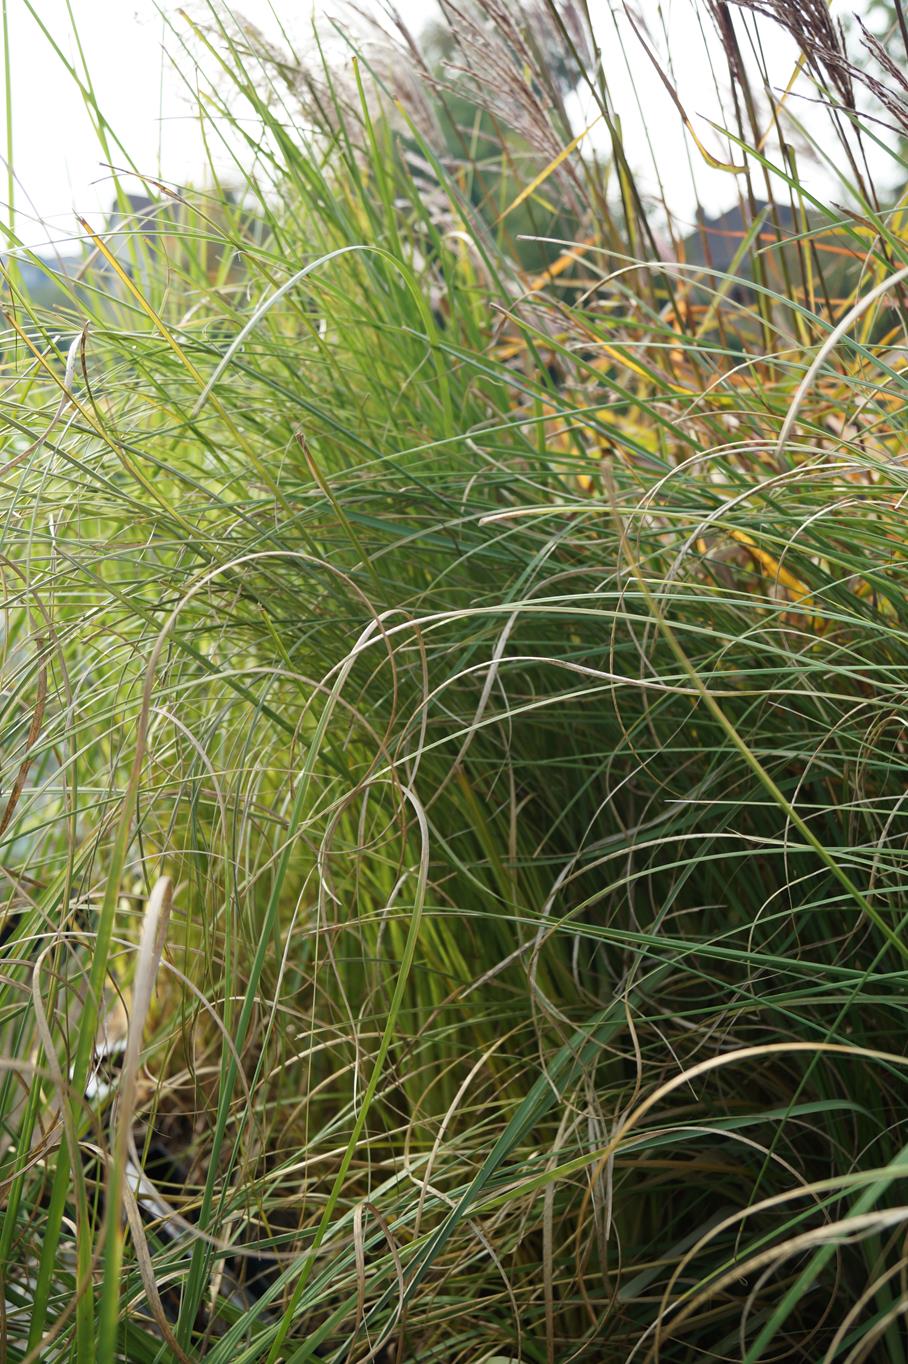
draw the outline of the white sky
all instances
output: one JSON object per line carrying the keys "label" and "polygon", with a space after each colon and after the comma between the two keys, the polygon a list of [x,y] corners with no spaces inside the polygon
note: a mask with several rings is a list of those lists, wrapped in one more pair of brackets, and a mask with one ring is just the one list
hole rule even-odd
{"label": "white sky", "polygon": [[[31,0],[31,6],[70,61],[80,63],[70,8],[100,107],[142,172],[173,182],[198,182],[204,173],[203,145],[186,88],[163,55],[162,42],[175,46],[161,15],[166,13],[179,28],[181,0]],[[7,0],[12,78],[14,167],[18,179],[16,229],[24,241],[34,246],[75,233],[74,209],[98,222],[113,200],[109,174],[82,99],[29,9],[29,0]],[[729,174],[709,169],[682,130],[678,115],[648,58],[630,34],[633,72],[628,74],[608,11],[619,6],[598,0],[603,20],[600,39],[632,163],[642,168],[651,163],[645,141],[651,139],[670,201],[683,214],[693,214],[689,161],[693,161],[701,199],[710,211],[720,211],[736,200],[736,184]],[[659,46],[671,56],[683,102],[705,144],[719,156],[727,154],[707,119],[721,117],[693,0],[636,0],[653,33],[659,33],[664,19],[669,35]],[[311,0],[234,0],[234,8],[271,35],[276,32],[272,4],[291,34],[304,32],[313,12]],[[795,54],[791,44],[770,24],[760,26],[774,86],[783,87],[791,75]],[[398,7],[413,27],[432,14],[433,0],[398,0]],[[830,193],[834,175],[818,166],[810,171],[812,186]],[[791,102],[810,125],[812,111],[808,101]],[[6,124],[0,106],[0,155],[6,148]],[[865,3],[833,4],[841,13],[866,7]],[[6,202],[5,176],[0,166],[0,205]],[[324,15],[328,6],[321,0],[314,13]]]}

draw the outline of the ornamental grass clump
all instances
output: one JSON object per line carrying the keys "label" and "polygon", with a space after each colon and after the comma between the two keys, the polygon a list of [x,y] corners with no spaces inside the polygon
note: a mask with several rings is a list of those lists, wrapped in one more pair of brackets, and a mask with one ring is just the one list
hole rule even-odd
{"label": "ornamental grass clump", "polygon": [[[171,16],[171,49],[199,103],[213,164],[202,188],[172,186],[119,158],[116,221],[83,220],[80,256],[46,303],[27,284],[37,259],[12,241],[3,274],[0,919],[0,1343],[9,1361],[395,1362],[789,1360],[905,1362],[908,1143],[906,849],[908,639],[903,31],[899,6],[883,39],[829,22],[825,5],[702,2],[702,73],[725,97],[724,127],[688,108],[658,24],[629,11],[606,24],[567,0],[442,6],[427,34],[322,23],[316,38],[273,40],[218,5]],[[653,69],[697,169],[736,207],[723,218],[675,209],[643,171],[611,82],[624,59],[639,79]],[[769,69],[763,41],[783,30],[795,71]]]}

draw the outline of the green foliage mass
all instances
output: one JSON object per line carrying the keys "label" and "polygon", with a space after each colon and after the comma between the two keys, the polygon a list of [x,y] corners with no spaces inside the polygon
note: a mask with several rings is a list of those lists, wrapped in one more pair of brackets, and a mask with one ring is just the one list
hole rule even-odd
{"label": "green foliage mass", "polygon": [[[47,310],[6,271],[2,385],[2,571],[0,1345],[8,1361],[482,1362],[905,1360],[906,1112],[906,684],[908,680],[904,324],[908,240],[901,202],[874,203],[845,169],[836,205],[825,205],[771,148],[733,145],[744,225],[727,271],[658,247],[672,232],[633,181],[607,88],[592,74],[610,154],[577,147],[558,166],[512,91],[511,125],[467,71],[439,94],[437,52],[404,88],[370,45],[317,61],[271,51],[216,6],[188,34],[210,139],[228,130],[237,175],[198,192],[144,188],[167,206],[156,231],[88,239],[80,286]],[[536,115],[566,147],[574,133],[551,95],[574,81],[553,41],[551,90],[529,83]],[[484,31],[501,60],[517,39],[490,3]],[[783,176],[785,196],[760,213],[767,164]],[[830,109],[850,147],[868,133]]]}

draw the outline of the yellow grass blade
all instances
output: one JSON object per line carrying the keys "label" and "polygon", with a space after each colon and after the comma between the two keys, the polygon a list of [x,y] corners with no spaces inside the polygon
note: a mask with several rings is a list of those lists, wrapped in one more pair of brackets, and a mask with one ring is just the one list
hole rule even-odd
{"label": "yellow grass blade", "polygon": [[601,121],[601,113],[583,130],[574,137],[557,155],[517,196],[512,202],[499,216],[496,222],[500,223],[539,188],[546,180],[566,159],[579,145],[597,123]]}

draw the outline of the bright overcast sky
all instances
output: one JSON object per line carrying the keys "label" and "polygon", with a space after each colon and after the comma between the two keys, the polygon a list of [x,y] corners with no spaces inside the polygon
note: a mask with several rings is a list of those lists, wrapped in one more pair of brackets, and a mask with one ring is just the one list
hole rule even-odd
{"label": "bright overcast sky", "polygon": [[[29,10],[27,0],[6,0],[9,21],[12,80],[14,166],[18,182],[16,230],[32,246],[75,233],[74,210],[97,221],[113,200],[110,180],[82,99]],[[69,0],[99,105],[141,172],[176,183],[198,182],[205,172],[202,143],[186,87],[163,57],[163,44],[175,45],[161,12],[179,26],[181,5],[193,8],[190,0]],[[670,201],[682,214],[694,212],[688,158],[693,159],[701,201],[712,211],[722,210],[736,199],[736,186],[729,174],[709,169],[681,130],[678,116],[646,54],[630,37],[634,77],[629,76],[607,15],[611,6],[601,3],[606,20],[601,40],[631,159],[639,168],[650,164],[646,141],[651,140]],[[670,53],[682,99],[705,144],[721,155],[722,145],[707,119],[721,117],[706,62],[695,0],[638,0],[638,7],[656,33],[665,18]],[[272,4],[291,32],[300,32],[314,13],[309,0],[234,0],[234,8],[269,34],[276,32]],[[68,59],[78,64],[77,45],[65,0],[32,0],[33,8]],[[769,23],[762,30],[774,86],[783,87],[791,75],[795,52]],[[432,13],[432,0],[397,0],[399,9],[413,26]],[[820,191],[831,189],[832,175],[819,167],[810,173]],[[809,125],[812,108],[803,99],[797,106]],[[316,15],[327,11],[324,3],[315,5]],[[846,9],[867,8],[852,0]],[[0,202],[6,198],[2,176]]]}

